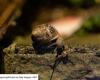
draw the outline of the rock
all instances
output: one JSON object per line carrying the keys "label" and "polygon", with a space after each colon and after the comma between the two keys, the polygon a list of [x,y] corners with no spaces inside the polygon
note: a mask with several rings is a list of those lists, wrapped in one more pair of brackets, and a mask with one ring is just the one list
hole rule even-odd
{"label": "rock", "polygon": [[30,54],[34,53],[34,48],[32,46],[28,45],[16,45],[15,50],[15,54],[18,54],[16,53],[21,54]]}
{"label": "rock", "polygon": [[100,59],[95,57],[91,59],[90,62],[90,63],[95,64],[100,64]]}
{"label": "rock", "polygon": [[78,47],[74,48],[74,52],[82,53],[86,53],[87,52],[85,48],[76,48]]}
{"label": "rock", "polygon": [[34,48],[31,46],[26,46],[25,49],[27,53],[32,54],[34,52]]}
{"label": "rock", "polygon": [[29,62],[29,59],[24,57],[21,57],[20,60],[22,64],[25,64]]}
{"label": "rock", "polygon": [[100,52],[96,52],[96,55],[94,56],[100,57]]}
{"label": "rock", "polygon": [[[90,47],[81,45],[72,46],[74,45],[68,45],[68,51],[66,48],[66,52],[70,54],[68,54],[68,59],[67,64],[62,64],[62,62],[59,64],[55,70],[54,74],[53,79],[57,78],[57,80],[59,79],[60,80],[100,80],[100,78],[96,72],[94,72],[95,68],[99,73],[99,70],[98,70],[100,66],[99,63],[100,65],[100,58],[96,55],[99,54],[99,50],[94,52],[92,48],[91,50],[91,45]],[[7,67],[6,68],[6,73],[13,73],[11,74],[18,73],[26,74],[28,73],[33,74],[37,73],[42,77],[41,80],[48,80],[50,77],[50,75],[52,71],[52,64],[54,64],[56,53],[55,54],[49,53],[39,55],[41,54],[35,54],[34,47],[33,49],[32,45],[20,45],[16,44],[15,49],[15,51],[14,52],[9,49],[7,49],[6,47],[5,52],[7,56],[6,58],[5,56],[6,61],[10,62],[11,62],[10,65],[11,66],[10,69],[7,62],[6,63]],[[91,51],[93,55],[89,54],[90,50]],[[92,67],[89,70],[88,66]],[[11,53],[16,53],[12,55]],[[12,61],[10,61],[11,59],[12,57]],[[73,64],[70,63],[73,62]],[[48,75],[46,76],[43,75]],[[9,52],[9,56],[8,54]],[[79,54],[76,54],[77,53]],[[82,53],[84,54],[81,54]],[[90,76],[91,75],[93,76]]]}
{"label": "rock", "polygon": [[78,80],[79,78],[79,80],[83,78],[83,77],[93,71],[91,70],[93,69],[90,69],[86,67],[87,68],[82,68],[78,70],[75,70],[67,77],[72,80],[75,79],[73,80]]}
{"label": "rock", "polygon": [[66,77],[62,80],[73,80],[69,77]]}
{"label": "rock", "polygon": [[86,77],[86,80],[100,80],[100,76],[95,76],[93,77]]}

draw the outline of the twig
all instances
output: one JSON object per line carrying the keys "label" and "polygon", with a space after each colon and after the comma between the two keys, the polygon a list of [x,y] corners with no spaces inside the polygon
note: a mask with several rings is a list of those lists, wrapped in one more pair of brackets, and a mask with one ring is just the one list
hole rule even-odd
{"label": "twig", "polygon": [[52,80],[54,72],[57,66],[61,61],[61,59],[56,59],[54,65],[53,66],[53,70],[51,75],[50,80]]}

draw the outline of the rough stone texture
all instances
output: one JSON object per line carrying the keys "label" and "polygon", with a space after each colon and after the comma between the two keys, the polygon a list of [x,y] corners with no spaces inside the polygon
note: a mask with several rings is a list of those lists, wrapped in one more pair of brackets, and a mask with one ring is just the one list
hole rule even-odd
{"label": "rough stone texture", "polygon": [[[85,44],[85,48],[84,45],[77,45],[75,46],[67,45],[66,53],[68,53],[68,59],[73,63],[68,62],[67,64],[60,63],[56,68],[54,73],[53,78],[52,80],[100,80],[100,57],[96,55],[100,54],[99,53],[100,47],[98,44],[96,48],[94,45],[88,45],[90,44],[86,45]],[[38,54],[35,54],[34,50],[31,45],[20,45],[17,44],[13,45],[13,49],[11,46],[3,50],[6,54],[5,59],[6,69],[6,73],[11,73],[16,74],[16,73],[20,74],[24,73],[39,74],[39,76],[40,80],[46,80],[50,79],[50,77],[52,72],[52,68],[50,67],[54,64],[55,58],[56,53],[52,54],[48,53],[42,55]]]}

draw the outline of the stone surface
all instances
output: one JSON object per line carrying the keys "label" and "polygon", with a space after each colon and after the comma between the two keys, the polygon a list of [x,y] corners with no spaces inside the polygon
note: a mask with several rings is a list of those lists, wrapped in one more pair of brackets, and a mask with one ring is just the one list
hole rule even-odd
{"label": "stone surface", "polygon": [[[55,69],[54,74],[52,78],[52,80],[99,80],[100,78],[100,60],[98,56],[96,56],[98,53],[99,48],[100,50],[100,46],[98,44],[98,49],[95,50],[94,49],[92,45],[88,45],[84,47],[83,45],[76,46],[66,45],[68,46],[67,49],[69,51],[65,51],[68,53],[68,58],[69,62],[67,64],[59,63]],[[35,54],[35,52],[32,46],[30,45],[20,45],[16,44],[15,49],[9,48],[9,47],[4,50],[6,54],[5,56],[6,66],[6,73],[10,73],[17,74],[15,73],[22,74],[28,73],[35,74],[35,73],[39,74],[39,76],[40,80],[46,80],[50,79],[50,78],[52,71],[52,67],[50,66],[53,66],[55,59],[55,55],[57,54],[48,53],[41,55],[43,54]]]}

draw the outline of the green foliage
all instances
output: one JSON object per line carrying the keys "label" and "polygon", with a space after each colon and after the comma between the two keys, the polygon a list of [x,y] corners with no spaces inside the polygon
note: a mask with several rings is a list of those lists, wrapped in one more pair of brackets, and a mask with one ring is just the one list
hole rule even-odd
{"label": "green foliage", "polygon": [[99,14],[97,15],[92,16],[87,20],[86,20],[82,26],[82,28],[76,33],[79,35],[83,35],[87,33],[100,33],[100,15]]}
{"label": "green foliage", "polygon": [[69,1],[69,5],[70,3],[72,7],[73,6],[75,8],[81,8],[79,7],[88,8],[92,6],[95,5],[96,1],[97,0],[67,0]]}
{"label": "green foliage", "polygon": [[91,30],[93,25],[93,23],[91,19],[89,20],[87,20],[83,25],[84,29],[86,29]]}
{"label": "green foliage", "polygon": [[81,6],[83,4],[83,0],[69,0],[69,2],[73,5]]}
{"label": "green foliage", "polygon": [[99,27],[100,27],[100,15],[97,15],[93,17],[94,24]]}

